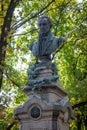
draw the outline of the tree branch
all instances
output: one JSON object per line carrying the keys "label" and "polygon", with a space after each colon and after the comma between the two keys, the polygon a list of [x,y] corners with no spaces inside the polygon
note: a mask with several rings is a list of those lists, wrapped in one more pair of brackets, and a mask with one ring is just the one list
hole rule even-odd
{"label": "tree branch", "polygon": [[5,129],[7,130],[11,130],[12,128],[17,122],[16,118],[15,117],[10,125],[7,125],[9,126]]}
{"label": "tree branch", "polygon": [[[25,17],[22,19],[18,21],[17,20],[17,24],[16,22],[12,27],[13,30],[15,30],[22,26],[23,25],[30,20],[34,18],[40,14],[41,13],[47,8],[54,2],[56,1],[54,0],[53,0],[47,4],[43,9],[39,11],[29,18],[27,15],[26,19]],[[25,20],[21,22],[19,21],[23,20],[24,18]],[[30,15],[30,14],[29,13],[29,15]]]}
{"label": "tree branch", "polygon": [[11,130],[11,129],[15,124],[15,122],[11,123],[6,129],[7,130]]}
{"label": "tree branch", "polygon": [[15,85],[19,88],[20,88],[20,85],[17,83],[11,78],[10,78],[8,74],[6,73],[7,78]]}
{"label": "tree branch", "polygon": [[78,103],[72,106],[74,108],[80,107],[86,105],[87,105],[87,101],[83,101],[83,102]]}

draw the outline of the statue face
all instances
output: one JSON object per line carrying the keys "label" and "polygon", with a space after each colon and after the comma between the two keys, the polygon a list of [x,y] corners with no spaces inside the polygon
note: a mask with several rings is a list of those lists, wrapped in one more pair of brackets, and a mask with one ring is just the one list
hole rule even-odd
{"label": "statue face", "polygon": [[39,20],[39,25],[40,33],[43,34],[48,33],[50,30],[50,25],[47,18],[43,18]]}

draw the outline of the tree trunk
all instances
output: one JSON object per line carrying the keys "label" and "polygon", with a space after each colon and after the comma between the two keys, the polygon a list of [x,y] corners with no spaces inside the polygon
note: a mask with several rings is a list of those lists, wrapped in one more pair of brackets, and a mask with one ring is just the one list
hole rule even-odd
{"label": "tree trunk", "polygon": [[6,49],[8,42],[7,37],[8,39],[8,33],[10,32],[10,28],[12,20],[13,13],[15,8],[19,2],[20,1],[22,0],[18,0],[14,1],[16,0],[11,0],[8,8],[6,12],[6,16],[4,18],[4,24],[2,26],[2,30],[0,38],[0,88],[1,90],[3,76],[4,66],[4,62],[6,53]]}

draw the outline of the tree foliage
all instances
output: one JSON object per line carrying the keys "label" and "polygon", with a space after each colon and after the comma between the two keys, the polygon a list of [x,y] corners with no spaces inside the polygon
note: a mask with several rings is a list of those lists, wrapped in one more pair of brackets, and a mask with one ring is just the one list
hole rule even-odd
{"label": "tree foliage", "polygon": [[70,100],[75,111],[76,117],[73,123],[72,122],[71,130],[81,130],[86,129],[87,111],[87,92],[86,94],[87,88],[87,10],[87,0],[83,0],[80,4],[75,0],[42,0],[41,2],[38,0],[31,1],[33,0],[1,0],[0,3],[0,86],[2,87],[1,94],[1,102],[2,106],[5,106],[5,110],[3,115],[0,120],[0,129],[7,130],[11,130],[9,129],[15,130],[19,129],[16,121],[13,115],[13,109],[24,101],[26,97],[21,90],[25,87],[23,86],[28,82],[27,71],[31,64],[35,63],[35,57],[31,53],[28,48],[31,43],[37,39],[38,33],[37,22],[39,15],[48,15],[52,19],[53,25],[52,31],[54,35],[59,36],[64,36],[68,37],[66,43],[60,51],[57,50],[54,54],[54,61],[58,69],[59,78],[62,85],[68,93]]}

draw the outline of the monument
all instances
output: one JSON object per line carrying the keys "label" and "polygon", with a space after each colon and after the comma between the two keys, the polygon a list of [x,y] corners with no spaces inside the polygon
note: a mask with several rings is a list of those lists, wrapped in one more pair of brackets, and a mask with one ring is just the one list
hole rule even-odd
{"label": "monument", "polygon": [[38,40],[33,43],[30,45],[30,49],[33,54],[36,58],[36,63],[30,67],[28,74],[28,82],[24,89],[23,90],[27,95],[28,96],[28,100],[23,103],[23,104],[16,108],[14,112],[16,116],[20,123],[20,130],[69,130],[69,126],[72,121],[74,118],[74,114],[68,98],[67,94],[63,88],[62,87],[59,81],[56,67],[52,60],[53,60],[53,56],[52,55],[57,49],[60,50],[61,48],[65,43],[66,39],[63,37],[57,37],[52,35],[51,31],[52,23],[50,18],[45,16],[40,16],[38,22],[39,31],[40,29]]}

